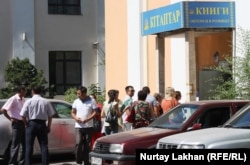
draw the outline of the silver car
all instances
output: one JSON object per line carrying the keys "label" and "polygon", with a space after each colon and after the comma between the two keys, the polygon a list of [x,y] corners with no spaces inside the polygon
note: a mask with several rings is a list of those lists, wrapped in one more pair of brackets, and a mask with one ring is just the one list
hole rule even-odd
{"label": "silver car", "polygon": [[[67,153],[74,153],[75,139],[75,131],[74,126],[75,122],[73,118],[71,117],[71,113],[72,105],[66,101],[54,99],[49,99],[56,113],[53,118],[50,133],[48,134],[49,142],[49,150],[50,154]],[[0,133],[1,137],[0,144],[0,157],[7,159],[8,159],[9,149],[11,141],[11,124],[9,120],[1,113],[0,116]],[[38,142],[36,139],[34,146],[34,155],[40,155],[40,147]],[[2,108],[3,104],[7,101],[6,99],[2,99],[1,101],[0,99],[0,108]]]}
{"label": "silver car", "polygon": [[225,123],[220,127],[216,127],[199,130],[188,132],[178,134],[165,137],[159,139],[157,145],[157,149],[250,149],[250,104],[248,104],[239,111]]}

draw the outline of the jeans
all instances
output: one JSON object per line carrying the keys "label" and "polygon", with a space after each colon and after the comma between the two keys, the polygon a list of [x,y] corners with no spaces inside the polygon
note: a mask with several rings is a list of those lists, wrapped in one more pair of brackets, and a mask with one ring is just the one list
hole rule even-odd
{"label": "jeans", "polygon": [[109,126],[105,126],[105,135],[110,135],[111,134],[118,133],[118,123],[117,125]]}
{"label": "jeans", "polygon": [[84,161],[84,165],[88,165],[90,164],[89,159],[89,154],[91,147],[91,143],[93,131],[93,128],[91,127],[87,128],[76,128],[76,140],[75,151],[76,163],[78,164],[82,164],[82,161]]}

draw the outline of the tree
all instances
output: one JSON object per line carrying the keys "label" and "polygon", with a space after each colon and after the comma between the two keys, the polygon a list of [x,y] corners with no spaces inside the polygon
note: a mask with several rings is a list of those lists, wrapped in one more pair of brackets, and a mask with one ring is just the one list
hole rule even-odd
{"label": "tree", "polygon": [[31,96],[31,94],[30,90],[32,86],[41,86],[44,92],[43,95],[44,93],[49,92],[49,88],[44,87],[47,83],[47,82],[43,75],[43,71],[38,69],[33,65],[30,62],[28,58],[26,58],[22,60],[18,58],[14,59],[13,59],[7,63],[7,64],[4,71],[4,78],[7,83],[7,87],[0,90],[0,98],[7,98],[14,94],[16,92],[15,89],[17,86],[22,85],[26,86],[28,90],[27,94],[27,98]]}
{"label": "tree", "polygon": [[231,67],[217,67],[211,68],[222,73],[222,75],[227,75],[227,78],[226,78],[222,76],[215,78],[219,83],[218,82],[219,85],[214,84],[215,88],[211,91],[213,94],[212,98],[215,99],[250,99],[250,32],[249,30],[245,30],[239,27],[237,31],[236,56],[234,57],[229,56],[225,56],[225,60],[229,65]]}

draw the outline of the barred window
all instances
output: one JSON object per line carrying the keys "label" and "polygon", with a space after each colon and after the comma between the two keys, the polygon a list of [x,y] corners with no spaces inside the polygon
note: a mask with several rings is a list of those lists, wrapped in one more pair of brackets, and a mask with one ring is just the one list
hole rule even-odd
{"label": "barred window", "polygon": [[63,95],[65,91],[69,88],[74,87],[81,85],[82,81],[81,80],[81,52],[79,51],[49,51],[49,82],[50,86],[54,84],[54,89],[57,94],[59,95]]}
{"label": "barred window", "polygon": [[81,13],[81,5],[80,0],[48,0],[48,14],[54,14],[71,15],[80,15]]}

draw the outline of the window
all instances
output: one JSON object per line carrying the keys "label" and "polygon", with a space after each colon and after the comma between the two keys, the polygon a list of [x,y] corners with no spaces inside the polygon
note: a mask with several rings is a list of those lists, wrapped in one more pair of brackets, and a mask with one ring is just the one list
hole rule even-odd
{"label": "window", "polygon": [[230,112],[230,107],[222,107],[218,108],[215,108],[207,110],[201,117],[200,120],[201,125],[202,123],[202,128],[206,128],[215,127],[219,126],[225,123],[230,117],[231,111]]}
{"label": "window", "polygon": [[76,87],[82,84],[81,77],[81,52],[79,51],[50,51],[49,54],[49,82],[50,86],[54,84],[56,94],[59,95],[63,95],[65,91],[69,88],[74,87]]}
{"label": "window", "polygon": [[51,14],[55,14],[72,15],[80,15],[81,13],[81,7],[80,0],[48,0],[48,13]]}
{"label": "window", "polygon": [[171,111],[170,111],[162,115],[156,120],[149,125],[151,127],[163,128],[174,129],[181,129],[182,126],[186,124],[186,122],[199,108],[199,106],[198,105],[186,104],[188,105],[185,104],[174,107]]}
{"label": "window", "polygon": [[56,114],[52,117],[57,118],[71,118],[71,114],[72,106],[62,103],[58,102],[51,102],[51,104],[54,108],[56,112]]}

